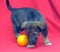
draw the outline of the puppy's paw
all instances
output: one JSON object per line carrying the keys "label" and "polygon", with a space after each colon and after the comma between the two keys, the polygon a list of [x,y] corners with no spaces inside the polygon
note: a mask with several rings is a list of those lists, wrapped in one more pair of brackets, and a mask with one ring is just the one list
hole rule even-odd
{"label": "puppy's paw", "polygon": [[34,48],[36,46],[34,45],[27,45],[28,48]]}
{"label": "puppy's paw", "polygon": [[50,42],[45,42],[44,44],[48,46],[52,45],[52,43]]}

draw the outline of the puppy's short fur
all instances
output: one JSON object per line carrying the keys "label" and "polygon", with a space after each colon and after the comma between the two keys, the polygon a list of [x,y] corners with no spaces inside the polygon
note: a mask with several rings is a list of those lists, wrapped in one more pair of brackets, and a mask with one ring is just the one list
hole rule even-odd
{"label": "puppy's short fur", "polygon": [[48,35],[48,28],[46,23],[45,20],[41,14],[41,13],[34,9],[30,8],[12,8],[10,5],[8,0],[6,0],[6,3],[9,10],[12,11],[12,16],[11,17],[14,29],[14,31],[16,38],[17,38],[21,31],[26,30],[26,31],[28,38],[29,42],[27,47],[31,47],[30,48],[35,46],[35,45],[40,34],[40,31],[42,33],[44,41],[45,44],[49,44],[50,43],[47,37]]}

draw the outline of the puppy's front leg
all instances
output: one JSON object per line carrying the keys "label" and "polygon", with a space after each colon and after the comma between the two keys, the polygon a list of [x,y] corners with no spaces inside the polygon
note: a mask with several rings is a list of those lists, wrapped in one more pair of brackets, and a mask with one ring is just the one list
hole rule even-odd
{"label": "puppy's front leg", "polygon": [[39,36],[38,32],[35,32],[34,29],[33,27],[32,29],[31,25],[29,28],[28,26],[26,30],[29,42],[27,46],[29,48],[34,48],[36,43]]}
{"label": "puppy's front leg", "polygon": [[42,33],[44,42],[45,45],[50,45],[53,44],[49,41],[48,36],[48,29],[46,25],[43,27]]}

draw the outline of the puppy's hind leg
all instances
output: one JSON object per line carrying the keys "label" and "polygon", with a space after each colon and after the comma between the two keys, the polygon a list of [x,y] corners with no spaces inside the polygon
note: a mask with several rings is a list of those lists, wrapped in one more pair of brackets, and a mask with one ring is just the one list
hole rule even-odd
{"label": "puppy's hind leg", "polygon": [[19,36],[21,31],[22,31],[21,26],[21,24],[17,17],[13,15],[12,17],[12,21],[14,34],[16,38]]}

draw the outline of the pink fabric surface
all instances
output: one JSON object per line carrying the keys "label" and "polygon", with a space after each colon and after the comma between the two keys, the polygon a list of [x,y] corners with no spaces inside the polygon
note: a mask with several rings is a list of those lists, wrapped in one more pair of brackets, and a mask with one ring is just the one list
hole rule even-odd
{"label": "pink fabric surface", "polygon": [[13,29],[11,19],[11,13],[12,15],[11,11],[9,11],[6,5],[6,0],[0,0],[0,52],[60,52],[60,0],[9,0],[12,7],[16,8],[27,7],[34,8],[38,10],[42,13],[45,18],[48,25],[49,32],[48,35],[49,33],[49,38],[52,43],[52,45],[50,46],[46,46],[44,45],[42,40],[41,39],[40,37],[37,43],[37,47],[33,49],[29,49],[25,47],[21,47],[17,45],[15,41],[16,41],[13,31]]}

